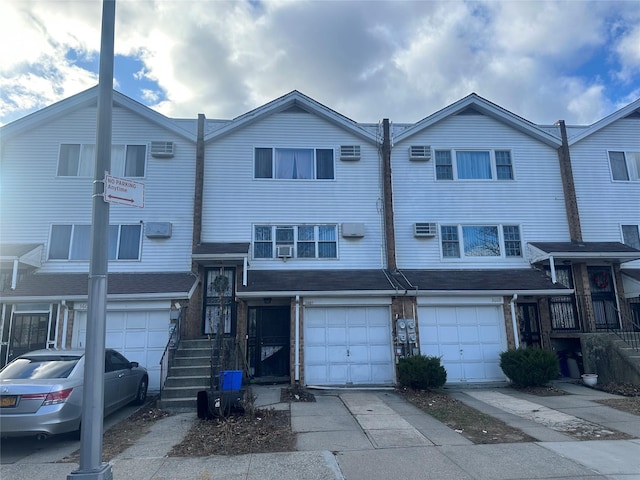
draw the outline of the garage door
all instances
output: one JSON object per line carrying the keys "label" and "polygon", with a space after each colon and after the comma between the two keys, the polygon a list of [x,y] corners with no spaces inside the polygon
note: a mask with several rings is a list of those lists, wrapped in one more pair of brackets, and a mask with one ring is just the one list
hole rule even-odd
{"label": "garage door", "polygon": [[394,383],[394,369],[391,340],[389,307],[306,307],[304,314],[304,334],[305,384],[310,385],[386,385]]}
{"label": "garage door", "polygon": [[503,315],[501,305],[469,305],[465,306],[423,306],[418,309],[421,354],[441,357],[443,365],[447,371],[447,383],[502,381],[506,379],[499,366],[499,354],[507,348]]}
{"label": "garage door", "polygon": [[[168,341],[169,317],[169,310],[146,310],[142,311],[111,311],[107,312],[105,347],[116,349],[131,361],[137,361],[149,371],[149,390],[158,391],[160,380],[160,359]],[[72,344],[73,348],[84,348],[86,341],[86,329],[87,311],[76,311]]]}

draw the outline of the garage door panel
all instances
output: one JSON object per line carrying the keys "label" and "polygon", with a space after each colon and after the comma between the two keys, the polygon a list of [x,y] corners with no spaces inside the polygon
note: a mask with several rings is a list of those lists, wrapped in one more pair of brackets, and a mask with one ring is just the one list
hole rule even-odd
{"label": "garage door panel", "polygon": [[[307,307],[304,312],[305,358],[305,380],[307,384],[332,384],[336,385],[353,384],[393,384],[393,361],[389,307],[383,307],[343,306],[345,307]],[[315,348],[325,351],[324,360],[320,360],[320,353],[310,349]],[[326,362],[326,369],[322,370],[317,363],[322,361]],[[310,341],[310,335],[314,335],[314,340]],[[321,329],[325,334],[318,333]]]}
{"label": "garage door panel", "polygon": [[347,332],[346,328],[339,328],[329,327],[327,330],[327,344],[334,344],[345,345]]}
{"label": "garage door panel", "polygon": [[505,381],[504,375],[499,367],[499,353],[506,349],[506,338],[503,314],[501,306],[495,305],[466,305],[462,306],[419,306],[420,347],[423,354],[442,357],[442,363],[447,371],[447,382]]}
{"label": "garage door panel", "polygon": [[160,348],[164,349],[168,340],[167,333],[163,330],[161,331],[150,331],[147,336],[147,346],[150,348]]}
{"label": "garage door panel", "polygon": [[147,328],[147,324],[148,316],[147,312],[129,312],[126,318],[126,327],[129,329],[143,329]]}
{"label": "garage door panel", "polygon": [[143,331],[138,331],[136,332],[127,332],[126,336],[125,349],[132,349],[145,347],[146,345],[147,334]]}

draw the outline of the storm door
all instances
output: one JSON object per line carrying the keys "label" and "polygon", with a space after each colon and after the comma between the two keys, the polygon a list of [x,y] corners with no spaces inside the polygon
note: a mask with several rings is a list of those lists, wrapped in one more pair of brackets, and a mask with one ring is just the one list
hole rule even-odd
{"label": "storm door", "polygon": [[587,272],[588,272],[595,323],[597,329],[618,329],[620,325],[617,310],[614,283],[610,267],[588,267]]}
{"label": "storm door", "polygon": [[541,347],[540,327],[538,312],[538,307],[536,303],[517,303],[517,315],[520,332],[520,342],[525,346],[529,347],[533,346],[537,347]]}
{"label": "storm door", "polygon": [[272,307],[250,307],[248,313],[248,361],[250,374],[255,377],[266,377],[276,380],[283,380],[289,376],[290,358],[290,306],[274,306]]}

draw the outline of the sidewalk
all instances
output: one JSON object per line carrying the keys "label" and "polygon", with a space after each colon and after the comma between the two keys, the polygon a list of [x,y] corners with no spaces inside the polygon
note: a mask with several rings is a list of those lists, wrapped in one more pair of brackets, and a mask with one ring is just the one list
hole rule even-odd
{"label": "sidewalk", "polygon": [[[552,397],[540,397],[522,394],[508,389],[452,389],[449,393],[458,399],[524,430],[538,440],[534,443],[474,445],[454,431],[410,404],[390,390],[365,391],[351,390],[315,391],[317,402],[311,403],[279,404],[280,385],[254,387],[257,406],[290,410],[292,428],[297,434],[297,452],[187,458],[165,457],[172,446],[180,441],[196,419],[195,413],[175,415],[159,421],[149,433],[111,462],[114,479],[158,480],[173,479],[287,479],[359,480],[399,478],[448,480],[547,479],[583,479],[640,480],[640,418],[597,404],[593,400],[610,396],[579,385],[557,384],[572,395]],[[0,466],[0,478],[18,480],[63,479],[78,465],[55,463],[61,457],[51,452],[39,452],[15,463]],[[632,440],[578,441],[556,430],[553,423],[542,423],[557,414],[595,423],[605,428],[614,428],[636,437]]]}

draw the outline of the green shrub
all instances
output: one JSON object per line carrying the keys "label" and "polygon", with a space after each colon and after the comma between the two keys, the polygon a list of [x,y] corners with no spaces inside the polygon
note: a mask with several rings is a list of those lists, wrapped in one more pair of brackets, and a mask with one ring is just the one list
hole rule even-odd
{"label": "green shrub", "polygon": [[519,348],[500,353],[500,366],[505,375],[517,386],[541,386],[558,377],[559,373],[559,363],[557,355],[551,351],[538,348]]}
{"label": "green shrub", "polygon": [[419,389],[438,388],[445,384],[447,376],[446,369],[440,364],[440,357],[418,355],[400,359],[398,365],[398,380],[400,385],[414,389]]}

